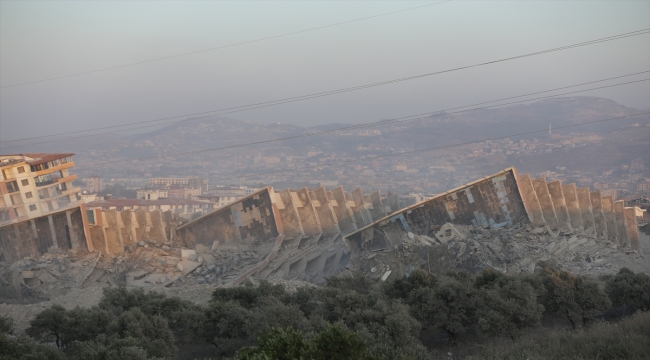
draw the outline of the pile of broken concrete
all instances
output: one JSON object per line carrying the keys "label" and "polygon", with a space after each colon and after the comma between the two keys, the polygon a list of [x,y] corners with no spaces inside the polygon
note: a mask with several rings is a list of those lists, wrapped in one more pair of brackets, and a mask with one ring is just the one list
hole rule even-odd
{"label": "pile of broken concrete", "polygon": [[447,223],[429,236],[418,235],[411,233],[405,234],[400,244],[391,249],[366,250],[357,258],[353,260],[353,269],[362,272],[368,276],[384,280],[407,275],[415,269],[420,268],[439,274],[459,270],[477,273],[489,268],[505,273],[532,273],[539,261],[545,261],[577,274],[593,274],[612,273],[625,266],[634,268],[635,271],[649,271],[648,266],[640,251],[624,248],[606,239],[590,236],[579,230],[555,233],[546,227],[534,227],[522,224],[511,227],[483,227],[459,225]]}

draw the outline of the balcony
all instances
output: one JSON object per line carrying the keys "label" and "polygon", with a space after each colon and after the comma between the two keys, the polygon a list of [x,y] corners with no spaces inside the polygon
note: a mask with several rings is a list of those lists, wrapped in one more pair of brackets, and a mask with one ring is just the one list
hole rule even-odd
{"label": "balcony", "polygon": [[44,175],[48,174],[65,169],[71,168],[75,165],[73,161],[70,162],[61,164],[57,166],[33,172],[36,176]]}

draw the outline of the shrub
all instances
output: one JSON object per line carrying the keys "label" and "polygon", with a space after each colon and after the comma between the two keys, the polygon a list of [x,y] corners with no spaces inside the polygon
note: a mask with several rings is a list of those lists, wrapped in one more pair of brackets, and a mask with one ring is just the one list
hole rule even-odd
{"label": "shrub", "polygon": [[472,322],[476,310],[479,304],[479,300],[478,293],[471,283],[471,277],[457,273],[453,273],[451,277],[446,277],[442,279],[439,285],[434,288],[421,288],[412,292],[407,302],[411,305],[411,314],[418,319],[425,325],[439,328],[447,333],[450,344],[455,345],[458,341],[458,334],[462,331]]}
{"label": "shrub", "polygon": [[625,359],[636,360],[647,359],[650,352],[650,313],[638,313],[626,319],[617,324],[599,323],[583,331],[578,332],[572,331],[563,331],[541,332],[527,340],[505,347],[489,348],[482,353],[478,358],[483,359],[515,360],[524,359],[534,360],[553,359]]}
{"label": "shrub", "polygon": [[645,311],[650,310],[650,278],[647,274],[641,273],[635,274],[627,268],[623,268],[613,277],[607,280],[605,290],[614,305],[628,305],[640,310]]}
{"label": "shrub", "polygon": [[255,360],[259,359],[278,360],[304,359],[309,360],[321,360],[374,359],[368,350],[366,344],[359,335],[341,326],[335,325],[330,325],[323,331],[319,333],[309,342],[305,340],[302,332],[289,328],[284,329],[278,328],[271,328],[265,331],[259,338],[259,346],[254,348],[241,348],[236,357],[241,360]]}
{"label": "shrub", "polygon": [[427,288],[435,287],[438,282],[437,277],[434,275],[421,269],[415,269],[409,276],[401,278],[387,284],[385,290],[386,293],[389,297],[405,299],[409,296],[412,291],[422,288]]}
{"label": "shrub", "polygon": [[212,295],[212,301],[222,301],[220,302],[234,301],[238,303],[243,307],[248,308],[255,306],[260,299],[267,297],[275,297],[280,298],[286,294],[284,287],[279,284],[273,285],[266,281],[261,281],[258,287],[249,282],[242,286],[222,288],[216,288]]}
{"label": "shrub", "polygon": [[478,321],[482,330],[487,334],[506,336],[514,340],[520,336],[526,330],[540,325],[541,319],[544,311],[544,307],[537,303],[537,296],[531,285],[518,279],[511,279],[508,281],[500,281],[494,282],[492,286],[481,290],[482,301],[478,311]]}
{"label": "shrub", "polygon": [[549,311],[565,315],[575,330],[580,319],[585,326],[596,315],[604,312],[611,307],[611,302],[605,292],[598,287],[598,284],[584,276],[576,276],[569,272],[550,268],[546,268],[543,277],[543,281],[546,291],[543,304]]}

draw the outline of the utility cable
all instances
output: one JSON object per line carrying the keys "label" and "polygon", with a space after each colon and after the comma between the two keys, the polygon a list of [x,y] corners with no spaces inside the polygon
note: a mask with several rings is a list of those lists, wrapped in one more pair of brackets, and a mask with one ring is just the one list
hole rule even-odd
{"label": "utility cable", "polygon": [[[439,113],[458,108],[455,108],[433,112],[428,112],[385,121],[362,125],[352,126],[346,128],[330,130],[314,133],[303,134],[290,137],[266,140],[255,142],[221,147],[197,150],[178,153],[159,155],[149,157],[90,164],[79,167],[85,167],[104,166],[108,165],[154,159],[160,159],[183,156],[201,153],[217,151],[253,145],[275,142],[285,140],[314,136],[343,131],[363,127],[383,125],[411,120],[410,118],[419,117],[426,115],[433,117],[473,111],[531,101],[549,98],[600,89],[636,83],[650,80],[650,79],[640,80],[582,90],[529,99],[520,100],[507,103],[499,104],[452,112],[448,112],[444,114]],[[475,105],[462,106],[465,107],[473,106]],[[497,101],[504,101],[502,100],[494,100]]]}
{"label": "utility cable", "polygon": [[[143,121],[128,124],[116,125],[49,135],[1,141],[0,143],[14,142],[46,138],[78,133],[83,133],[100,130],[133,126],[140,124],[151,123],[182,118],[187,118],[181,120],[160,124],[150,125],[157,126],[180,122],[190,121],[212,116],[222,115],[272,106],[326,96],[359,90],[374,87],[391,84],[457,71],[493,64],[533,56],[585,46],[635,36],[642,35],[650,33],[650,28],[640,30],[569,45],[525,54],[481,63],[434,72],[357,86],[293,97],[258,103],[194,113]],[[141,126],[143,127],[132,128],[123,131],[127,131],[151,126]],[[186,119],[191,116],[199,116],[188,119]],[[60,139],[63,141],[70,138]]]}
{"label": "utility cable", "polygon": [[217,47],[169,56],[132,63],[71,74],[55,77],[3,86],[0,89],[9,88],[55,80],[111,70],[149,63],[176,58],[208,52],[226,48],[259,42],[288,36],[317,30],[356,22],[385,16],[408,11],[419,9],[452,1],[453,0],[447,0],[428,4],[381,14],[355,19],[327,25],[307,29],[271,36],[241,42]]}
{"label": "utility cable", "polygon": [[[643,71],[630,74],[613,77],[589,82],[547,90],[495,100],[469,105],[443,110],[444,111],[455,110],[461,108],[480,105],[534,95],[549,92],[596,83],[627,77],[633,76],[650,72],[650,71]],[[120,130],[114,131],[68,138],[35,143],[3,147],[3,149],[7,149],[45,144],[82,138],[84,139],[89,137],[109,134],[148,127],[154,126],[158,126],[161,124],[157,124],[125,130]],[[366,127],[372,127],[391,123],[402,118],[396,118],[398,119],[385,120],[377,122],[368,123],[349,126],[335,129],[310,132],[307,134],[318,135]],[[303,135],[295,136],[275,139],[264,141],[267,142],[278,141],[290,139],[297,137],[302,137]],[[260,143],[258,142],[236,145],[238,146],[255,145]],[[409,116],[409,117],[426,115],[432,113],[430,112],[421,114]],[[197,119],[196,117],[191,120]]]}

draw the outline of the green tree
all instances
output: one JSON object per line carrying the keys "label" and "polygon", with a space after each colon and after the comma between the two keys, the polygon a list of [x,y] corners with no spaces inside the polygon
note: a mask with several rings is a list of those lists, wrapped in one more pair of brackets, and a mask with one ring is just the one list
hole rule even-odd
{"label": "green tree", "polygon": [[30,321],[30,326],[26,331],[27,334],[37,340],[47,342],[54,342],[58,348],[64,347],[68,342],[66,335],[68,322],[67,312],[66,309],[59,305],[53,305],[48,309],[44,310],[36,315],[36,317]]}
{"label": "green tree", "polygon": [[545,308],[537,302],[537,296],[535,291],[531,285],[520,280],[511,278],[509,281],[495,283],[491,286],[486,287],[480,290],[482,299],[481,304],[477,312],[480,328],[485,332],[490,334],[506,336],[514,340],[520,336],[526,330],[540,325],[541,319]]}
{"label": "green tree", "polygon": [[458,334],[462,331],[473,321],[479,302],[478,293],[472,283],[473,279],[467,275],[459,273],[454,273],[440,280],[439,285],[434,288],[421,288],[413,291],[407,302],[411,305],[411,314],[425,325],[439,328],[447,333],[450,344],[455,345],[458,341]]}
{"label": "green tree", "polygon": [[24,336],[14,337],[9,334],[13,334],[13,322],[11,318],[0,315],[0,359],[7,360],[64,360],[65,356],[61,351],[51,346],[39,344],[31,338]]}
{"label": "green tree", "polygon": [[369,352],[366,344],[360,335],[338,325],[330,325],[323,331],[319,333],[309,342],[305,340],[302,332],[289,328],[271,328],[262,333],[259,339],[259,346],[240,349],[236,357],[241,360],[291,360],[295,359],[314,360],[343,360],[352,359],[369,360],[374,358]]}
{"label": "green tree", "polygon": [[641,273],[635,274],[627,268],[622,268],[615,276],[608,279],[605,287],[605,291],[609,296],[614,305],[629,305],[636,309],[644,311],[650,310],[650,278],[647,274]]}
{"label": "green tree", "polygon": [[393,298],[397,298],[406,299],[412,291],[422,288],[435,287],[438,282],[436,276],[422,269],[416,269],[407,276],[396,280],[387,284],[385,290],[387,295]]}
{"label": "green tree", "polygon": [[543,283],[546,289],[546,293],[543,297],[543,304],[548,310],[565,315],[575,330],[579,321],[582,320],[583,326],[587,325],[595,315],[602,313],[611,307],[611,302],[605,292],[598,287],[598,284],[590,280],[585,276],[577,276],[567,271],[563,271],[556,269],[546,268],[543,277]]}

